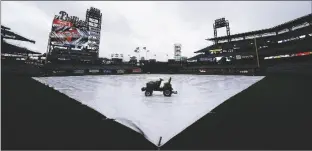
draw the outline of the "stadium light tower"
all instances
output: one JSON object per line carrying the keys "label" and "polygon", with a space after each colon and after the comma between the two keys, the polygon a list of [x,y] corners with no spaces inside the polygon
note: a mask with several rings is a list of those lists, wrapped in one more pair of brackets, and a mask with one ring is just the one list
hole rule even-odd
{"label": "stadium light tower", "polygon": [[[213,25],[214,33],[214,37],[217,38],[217,29],[220,28],[226,27],[226,32],[228,37],[230,36],[230,32],[229,21],[227,20],[224,19],[226,18],[219,18],[221,19],[216,19],[214,24]],[[218,43],[218,40],[215,40],[215,43]],[[230,42],[230,38],[228,38],[229,43]]]}
{"label": "stadium light tower", "polygon": [[144,49],[146,53],[146,58],[145,56],[146,60],[148,60],[147,57],[147,53],[151,50],[149,50],[145,47],[143,47],[143,51]]}
{"label": "stadium light tower", "polygon": [[140,47],[138,47],[133,51],[138,54],[138,58],[140,58]]}
{"label": "stadium light tower", "polygon": [[175,44],[174,45],[174,58],[177,62],[178,61],[181,59],[181,51],[182,45],[177,43]]}

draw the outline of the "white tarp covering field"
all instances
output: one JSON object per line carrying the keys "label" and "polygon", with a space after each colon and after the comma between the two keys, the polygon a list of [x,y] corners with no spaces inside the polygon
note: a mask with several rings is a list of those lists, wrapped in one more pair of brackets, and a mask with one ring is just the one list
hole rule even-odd
{"label": "white tarp covering field", "polygon": [[[109,118],[116,119],[116,121],[138,132],[142,133],[150,141],[156,145],[158,145],[160,137],[162,137],[161,146],[167,142],[176,135],[218,106],[229,98],[242,91],[263,78],[258,76],[227,76],[205,75],[154,75],[147,74],[145,75],[116,75],[94,76],[51,77],[34,78],[42,83],[46,84],[76,100],[96,110]],[[164,97],[162,92],[154,92],[152,97],[145,97],[144,93],[140,89],[151,79],[163,78],[165,83],[170,76],[172,77],[172,85],[174,90],[178,91],[178,94],[173,94],[172,97]]]}

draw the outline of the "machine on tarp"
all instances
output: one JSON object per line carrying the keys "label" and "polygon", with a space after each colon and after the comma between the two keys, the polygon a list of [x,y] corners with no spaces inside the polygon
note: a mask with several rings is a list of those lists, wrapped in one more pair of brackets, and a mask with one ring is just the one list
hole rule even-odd
{"label": "machine on tarp", "polygon": [[146,82],[146,87],[142,87],[141,90],[144,91],[145,91],[145,96],[152,96],[154,90],[155,91],[162,91],[164,96],[169,97],[173,94],[177,94],[177,91],[173,91],[173,89],[171,83],[171,76],[168,81],[169,82],[164,83],[164,84],[161,88],[161,82],[164,80],[160,78],[159,80],[155,81],[151,81],[147,83]]}

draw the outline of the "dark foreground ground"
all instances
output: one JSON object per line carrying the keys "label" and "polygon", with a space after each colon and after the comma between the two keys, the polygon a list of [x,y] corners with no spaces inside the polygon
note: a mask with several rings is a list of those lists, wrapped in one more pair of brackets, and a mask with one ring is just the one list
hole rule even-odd
{"label": "dark foreground ground", "polygon": [[[290,75],[286,76],[269,76],[217,107],[212,113],[207,115],[168,142],[160,149],[312,149],[312,76],[301,76]],[[109,120],[102,120],[106,118],[93,110],[83,105],[54,90],[43,85],[36,81],[26,77],[12,77],[2,76],[1,82],[2,138],[2,149],[156,149],[156,147],[139,134],[122,125]]]}
{"label": "dark foreground ground", "polygon": [[312,76],[269,76],[245,90],[231,98],[213,110],[212,113],[207,115],[185,130],[163,146],[163,149],[267,149],[312,149]]}
{"label": "dark foreground ground", "polygon": [[85,106],[78,102],[30,78],[24,77],[8,77],[2,76],[1,87],[2,123],[1,127],[2,135],[1,141],[2,149],[157,149],[154,145],[148,141],[141,135],[118,123],[109,120],[105,120],[105,117],[94,110]]}

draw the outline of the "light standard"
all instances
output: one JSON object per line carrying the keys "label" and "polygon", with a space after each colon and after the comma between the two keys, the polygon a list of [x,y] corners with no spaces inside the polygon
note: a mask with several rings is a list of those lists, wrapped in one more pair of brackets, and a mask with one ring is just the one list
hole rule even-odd
{"label": "light standard", "polygon": [[148,60],[147,57],[147,53],[150,51],[146,49],[148,48],[144,47],[143,46],[143,50],[147,51],[146,52],[146,58],[145,56],[146,60]]}
{"label": "light standard", "polygon": [[140,48],[138,47],[133,51],[136,53],[138,53],[139,57],[137,58],[140,58]]}

